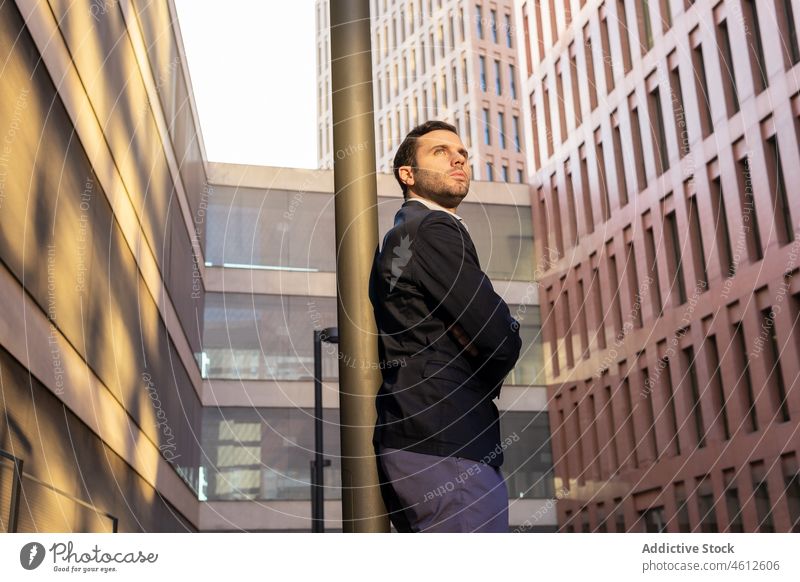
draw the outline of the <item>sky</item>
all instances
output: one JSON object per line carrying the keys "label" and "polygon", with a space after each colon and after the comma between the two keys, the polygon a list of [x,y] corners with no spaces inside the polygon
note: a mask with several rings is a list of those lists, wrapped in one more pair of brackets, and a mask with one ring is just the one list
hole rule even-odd
{"label": "sky", "polygon": [[301,168],[317,168],[315,24],[314,0],[225,0],[175,0],[207,155],[209,161]]}

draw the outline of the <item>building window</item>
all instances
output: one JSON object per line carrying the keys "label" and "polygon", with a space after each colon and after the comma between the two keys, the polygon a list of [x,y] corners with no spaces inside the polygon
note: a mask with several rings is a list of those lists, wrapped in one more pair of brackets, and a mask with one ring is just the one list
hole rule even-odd
{"label": "building window", "polygon": [[749,54],[753,80],[757,94],[763,91],[768,85],[768,81],[766,65],[760,31],[759,17],[755,0],[742,0],[743,15],[745,22],[745,30],[747,49]]}
{"label": "building window", "polygon": [[516,114],[513,117],[513,136],[515,151],[517,152],[521,152],[520,130],[519,123],[519,118]]}
{"label": "building window", "polygon": [[497,28],[498,30],[497,23],[497,12],[493,8],[490,12],[490,25],[492,36],[492,41],[496,44],[498,41]]}
{"label": "building window", "polygon": [[556,87],[558,106],[558,110],[560,133],[560,143],[564,143],[568,137],[567,130],[567,121],[565,111],[565,101],[563,87],[563,77],[562,62],[560,59],[556,65],[556,74],[555,78],[556,82]]}
{"label": "building window", "polygon": [[546,136],[547,154],[549,159],[553,154],[554,146],[553,142],[552,121],[549,94],[548,81],[545,77],[542,81],[543,91],[543,95],[544,115]]}
{"label": "building window", "polygon": [[[292,338],[295,332],[310,336],[315,323],[307,317],[308,297],[294,296],[265,295],[228,292],[224,293],[207,293],[205,306],[204,353],[206,361],[205,377],[213,379],[270,380],[313,380],[307,363],[313,361],[313,344],[303,345],[294,350]],[[245,223],[238,221],[239,230],[234,234],[224,233],[229,241],[240,240],[239,247],[246,252],[252,244],[254,228],[252,224],[258,217],[258,205],[243,207],[229,203],[229,208],[241,216],[248,212]],[[336,318],[335,298],[314,298],[314,308],[321,321],[334,325]],[[318,217],[325,212],[316,200],[308,199],[310,208],[302,210],[303,215],[293,217],[310,226],[301,232],[312,233],[315,225],[309,222],[312,212]],[[323,357],[323,379],[339,378],[336,356]],[[323,246],[306,240],[302,254],[333,256],[333,251],[322,252]],[[260,230],[262,244],[269,244],[273,229],[264,224]],[[223,219],[222,210],[214,213]],[[243,232],[249,232],[249,236],[240,237]],[[273,252],[279,253],[279,243]],[[245,231],[241,226],[251,226]],[[264,207],[273,205],[265,202]]]}
{"label": "building window", "polygon": [[737,390],[739,397],[742,409],[747,416],[746,429],[749,432],[754,432],[758,430],[759,426],[755,408],[753,384],[749,367],[749,356],[746,347],[743,328],[743,324],[741,321],[733,325],[734,346],[734,360],[739,363],[740,373],[737,377],[744,379],[744,390]]}
{"label": "building window", "polygon": [[671,98],[676,135],[678,140],[679,152],[679,156],[682,158],[690,151],[689,142],[684,105],[684,100],[681,83],[679,69],[675,52],[673,51],[668,58],[668,61],[676,60],[675,64],[670,69],[669,77],[671,93]]}
{"label": "building window", "polygon": [[[615,335],[616,339],[620,340],[623,336],[623,320],[619,288],[619,280],[616,256],[608,254],[610,250],[611,244],[608,244],[606,250],[608,257],[608,273],[610,289],[613,289],[612,295],[613,319]],[[632,456],[635,464],[635,452]]]}
{"label": "building window", "polygon": [[594,232],[594,216],[592,204],[589,180],[588,163],[586,153],[586,148],[584,144],[579,147],[581,191],[583,201],[583,214],[586,231],[590,234]]}
{"label": "building window", "polygon": [[[608,17],[602,16],[600,23],[601,45],[603,66],[604,66],[606,89],[607,94],[612,92],[615,86],[613,69],[612,66],[612,58],[610,52],[609,30]],[[605,14],[604,9],[602,14]]]}
{"label": "building window", "polygon": [[694,422],[695,438],[699,448],[704,448],[706,443],[705,438],[705,428],[700,401],[699,383],[695,363],[695,353],[693,347],[690,346],[682,350],[684,361],[684,368],[686,369],[689,383],[689,394],[692,405],[692,414]]}
{"label": "building window", "polygon": [[[557,377],[559,374],[558,351],[558,333],[557,324],[555,316],[555,303],[551,300],[548,304],[548,316],[545,318],[551,322],[547,325],[547,337],[549,337],[549,343],[551,347],[551,356],[554,373]],[[559,409],[560,419],[559,427],[557,431],[561,436],[561,450],[566,451],[565,421],[563,409],[559,405],[561,395],[555,397],[558,411]],[[569,460],[566,456],[563,463],[564,467],[563,473],[569,476]],[[543,197],[539,199],[541,209],[546,210],[546,205]],[[542,232],[546,233],[547,218],[543,218],[541,222],[545,225]],[[539,193],[540,195],[542,190],[540,187]]]}
{"label": "building window", "polygon": [[595,131],[596,155],[596,162],[600,192],[601,210],[604,221],[608,221],[610,217],[610,200],[606,172],[606,168],[604,150],[603,144],[600,138],[600,129]]}
{"label": "building window", "polygon": [[675,211],[671,211],[664,216],[664,233],[667,256],[667,262],[670,269],[670,279],[672,282],[674,306],[678,306],[683,305],[687,300],[686,289],[684,279],[682,258],[681,251],[681,241]]}
{"label": "building window", "polygon": [[626,13],[625,0],[616,0],[618,26],[618,30],[622,52],[622,56],[624,72],[625,74],[630,73],[632,61],[629,36],[629,28],[627,24],[627,18]]}
{"label": "building window", "polygon": [[644,56],[653,46],[653,37],[651,20],[649,6],[649,0],[639,0],[634,4],[637,8],[637,13],[638,29],[641,47],[641,54]]}
{"label": "building window", "polygon": [[[504,19],[505,24],[506,42],[507,48],[513,48],[511,18],[509,14],[505,14]],[[790,0],[784,0],[787,2]]]}
{"label": "building window", "polygon": [[659,458],[658,441],[656,433],[655,408],[652,397],[645,396],[652,394],[653,386],[649,373],[648,368],[644,367],[641,370],[642,383],[644,394],[647,401],[647,431],[649,436],[648,443],[649,441],[648,452],[649,458],[654,459]]}
{"label": "building window", "polygon": [[[553,0],[549,0],[549,7],[551,30],[551,47],[555,45],[558,41],[558,28],[556,12],[555,1]],[[536,2],[537,5],[541,2]]]}
{"label": "building window", "polygon": [[718,533],[719,531],[716,515],[713,490],[711,481],[709,477],[705,476],[698,480],[697,490],[696,492],[701,531],[703,533]]}
{"label": "building window", "polygon": [[661,382],[664,392],[664,396],[667,400],[668,420],[671,431],[671,438],[667,446],[671,449],[671,454],[677,456],[681,456],[681,440],[679,433],[677,411],[671,371],[671,359],[664,357],[660,362],[659,367],[663,369],[663,381]]}
{"label": "building window", "polygon": [[493,164],[490,162],[486,162],[485,166],[486,172],[486,180],[488,181],[492,181],[494,180],[493,173]]}
{"label": "building window", "polygon": [[486,107],[483,110],[484,140],[485,145],[491,145],[491,137],[490,124],[489,111]]}
{"label": "building window", "polygon": [[641,328],[643,324],[641,312],[641,297],[638,290],[639,286],[638,271],[635,250],[633,242],[626,243],[626,248],[627,252],[625,269],[628,282],[628,291],[631,308],[631,317],[635,326]]}
{"label": "building window", "polygon": [[641,512],[641,519],[644,524],[646,533],[663,533],[667,531],[667,523],[664,514],[664,507],[654,507]]}
{"label": "building window", "polygon": [[481,91],[485,92],[487,87],[486,74],[486,61],[485,57],[481,55],[479,58],[480,68],[480,85]]}
{"label": "building window", "polygon": [[588,83],[590,106],[591,111],[595,110],[597,106],[597,91],[595,77],[595,72],[592,48],[592,42],[589,24],[586,24],[583,29],[586,69],[588,77]]}
{"label": "building window", "polygon": [[[555,250],[559,256],[563,256],[564,243],[561,219],[560,199],[556,175],[554,172],[550,178],[550,188],[552,215],[548,217],[552,223],[555,236]],[[567,363],[568,367],[572,367],[571,342],[566,342],[567,358]],[[567,300],[560,299],[558,304],[565,303],[567,309],[569,308]],[[568,326],[572,318],[565,318]]]}
{"label": "building window", "polygon": [[523,169],[519,168],[517,168],[517,183],[521,183],[520,184],[524,182],[524,174]]}
{"label": "building window", "polygon": [[572,511],[568,509],[565,513],[565,518],[566,522],[565,527],[565,531],[568,533],[574,533],[575,529],[572,520]]}
{"label": "building window", "polygon": [[495,91],[497,95],[502,95],[502,88],[501,67],[499,59],[494,61],[495,85]]}
{"label": "building window", "polygon": [[[581,351],[583,359],[588,359],[590,355],[590,351],[588,329],[588,321],[586,312],[587,304],[583,279],[579,279],[577,283],[578,285],[578,298],[579,306],[578,310],[579,328],[581,343]],[[599,443],[597,421],[597,413],[594,396],[590,394],[590,410],[592,414],[592,420],[593,434],[591,439],[594,447],[594,458],[599,461]],[[571,181],[571,176],[567,181]],[[600,474],[598,469],[597,474]]]}
{"label": "building window", "polygon": [[533,158],[534,166],[532,170],[536,170],[541,166],[539,147],[539,124],[536,103],[536,96],[534,92],[530,98],[531,113],[533,154]]}
{"label": "building window", "polygon": [[498,122],[499,144],[501,149],[506,149],[506,139],[504,117],[504,112],[498,112]]}
{"label": "building window", "polygon": [[508,447],[504,452],[504,461],[502,469],[506,482],[510,499],[550,499],[554,497],[552,454],[550,444],[550,432],[548,414],[544,412],[504,412],[500,419],[500,432],[502,438],[513,436],[519,438],[520,447]]}
{"label": "building window", "polygon": [[[607,517],[605,508],[605,504],[603,502],[599,502],[596,507],[597,523],[596,529],[593,531],[600,533],[607,533]],[[592,395],[589,397],[593,399]]]}
{"label": "building window", "polygon": [[758,214],[755,202],[749,156],[747,154],[737,161],[737,177],[741,211],[743,225],[748,243],[748,254],[752,262],[757,262],[763,258],[763,250],[761,240]]}
{"label": "building window", "polygon": [[736,469],[723,469],[723,480],[725,488],[724,493],[726,508],[728,516],[728,524],[727,533],[743,533],[744,529],[742,515],[742,510],[739,498],[738,489],[736,482]]}
{"label": "building window", "polygon": [[528,8],[528,4],[523,5],[523,6],[523,30],[525,49],[527,72],[529,77],[532,73],[532,61],[530,37]]}
{"label": "building window", "polygon": [[615,523],[616,531],[619,533],[625,533],[626,529],[624,511],[621,498],[617,498],[614,500],[616,507]]}
{"label": "building window", "polygon": [[662,106],[659,87],[657,85],[653,90],[649,92],[648,102],[649,112],[652,130],[653,146],[656,152],[655,158],[657,175],[659,176],[669,169],[670,164]]}
{"label": "building window", "polygon": [[775,313],[770,307],[761,312],[762,320],[761,331],[767,334],[766,342],[768,347],[764,351],[766,357],[768,373],[767,381],[769,386],[775,417],[780,418],[779,422],[786,422],[790,420],[789,410],[787,404],[786,388],[783,377],[780,356],[780,349],[776,330]]}
{"label": "building window", "polygon": [[729,117],[739,111],[740,107],[737,88],[735,68],[733,63],[727,21],[724,19],[717,24],[717,40],[724,96]]}
{"label": "building window", "polygon": [[618,190],[619,206],[623,207],[628,204],[628,188],[625,168],[624,163],[624,156],[622,148],[621,137],[620,123],[618,115],[615,111],[612,115],[612,135],[616,175]]}
{"label": "building window", "polygon": [[[466,124],[466,145],[470,148],[472,144],[471,139],[471,118],[469,108],[465,108],[464,116]],[[472,173],[474,176],[474,167]]]}
{"label": "building window", "polygon": [[796,533],[800,533],[800,473],[795,453],[793,452],[781,455],[781,464],[785,490],[785,495],[788,503],[790,526],[790,531]]}
{"label": "building window", "polygon": [[502,181],[506,183],[510,182],[509,181],[509,169],[507,164],[503,164],[501,169],[502,173]]}
{"label": "building window", "polygon": [[645,228],[645,252],[647,265],[649,265],[649,276],[654,283],[649,287],[649,292],[651,299],[651,305],[654,317],[660,317],[663,310],[657,259],[654,233],[652,227]]}
{"label": "building window", "polygon": [[692,50],[692,59],[698,104],[700,111],[702,134],[703,138],[707,137],[713,130],[713,124],[710,106],[708,86],[706,77],[702,45],[698,43]]}
{"label": "building window", "polygon": [[785,64],[787,70],[800,61],[800,50],[798,46],[797,34],[792,5],[792,0],[777,0],[778,6],[778,23],[781,32],[779,38],[783,39],[781,44],[783,49]]}
{"label": "building window", "polygon": [[[695,287],[700,293],[708,289],[708,283],[702,234],[702,230],[696,194],[692,192],[686,199],[687,212],[689,225],[689,240],[691,247],[693,262],[693,267],[696,283]],[[688,188],[689,179],[684,184]]]}
{"label": "building window", "polygon": [[[282,500],[309,501],[311,492],[308,482],[309,463],[314,457],[313,410],[289,408],[220,408],[208,407],[203,409],[202,424],[203,448],[208,454],[203,456],[203,467],[207,483],[204,494],[208,501],[229,501],[252,500],[267,501]],[[341,478],[338,410],[326,409],[323,414],[324,455],[333,461],[324,471],[324,495],[326,499],[341,499],[340,482]],[[261,459],[270,459],[268,467]]]}
{"label": "building window", "polygon": [[659,0],[660,15],[662,22],[662,32],[666,33],[672,26],[672,16],[671,11],[670,0]]}
{"label": "building window", "polygon": [[457,102],[459,97],[458,96],[458,85],[457,72],[457,68],[456,64],[453,64],[451,70],[451,78],[452,84],[451,82],[452,92],[452,102]]}
{"label": "building window", "polygon": [[771,501],[768,489],[767,474],[763,461],[759,461],[750,464],[753,490],[758,520],[758,530],[762,533],[774,533],[775,530],[773,521]]}
{"label": "building window", "polygon": [[476,16],[477,34],[479,39],[484,39],[483,30],[483,22],[482,9],[481,5],[476,5]]}
{"label": "building window", "polygon": [[510,91],[512,99],[517,99],[516,83],[515,78],[515,68],[513,64],[509,64],[509,83]]}
{"label": "building window", "polygon": [[685,484],[682,482],[674,484],[675,505],[676,503],[677,521],[678,529],[680,533],[687,533],[691,532],[691,528],[688,509],[688,500],[687,500]]}
{"label": "building window", "polygon": [[765,141],[765,154],[767,169],[767,177],[770,184],[770,190],[774,212],[775,225],[778,242],[783,245],[793,242],[795,238],[789,202],[787,196],[787,190],[783,171],[781,154],[776,134]]}
{"label": "building window", "polygon": [[715,177],[710,184],[710,192],[711,204],[713,215],[712,219],[715,226],[714,231],[716,235],[716,245],[718,252],[721,274],[725,278],[732,277],[736,271],[736,266],[731,248],[726,206],[724,193],[721,184],[720,177]]}
{"label": "building window", "polygon": [[570,64],[570,72],[572,92],[573,109],[575,128],[577,128],[581,125],[582,117],[580,94],[578,80],[578,72],[576,58],[575,44],[574,42],[569,45],[568,49]]}
{"label": "building window", "polygon": [[[604,318],[605,314],[604,307],[602,300],[601,284],[599,276],[599,269],[595,266],[592,270],[592,291],[597,322],[596,323],[596,336],[598,348],[605,349],[607,345],[605,333],[605,329]],[[617,430],[616,424],[613,420],[613,409],[611,408],[610,387],[606,387],[608,394],[608,400],[606,405],[611,416],[609,423],[609,427],[612,431],[612,446],[611,451],[614,458],[613,467],[615,471],[618,466],[618,460],[615,446],[613,443],[614,439],[613,435]]]}
{"label": "building window", "polygon": [[712,400],[716,414],[715,417],[721,420],[724,439],[726,440],[730,439],[730,428],[726,404],[726,398],[723,385],[716,335],[710,334],[706,337],[707,349],[706,347],[708,369],[711,376],[709,387],[713,388],[711,395]]}

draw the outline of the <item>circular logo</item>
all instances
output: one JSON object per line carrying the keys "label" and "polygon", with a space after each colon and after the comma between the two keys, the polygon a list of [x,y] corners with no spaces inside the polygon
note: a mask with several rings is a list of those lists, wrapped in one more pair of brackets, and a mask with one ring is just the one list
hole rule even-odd
{"label": "circular logo", "polygon": [[41,565],[45,557],[45,549],[43,545],[37,542],[30,542],[23,546],[20,552],[20,562],[23,568],[27,570],[32,570]]}

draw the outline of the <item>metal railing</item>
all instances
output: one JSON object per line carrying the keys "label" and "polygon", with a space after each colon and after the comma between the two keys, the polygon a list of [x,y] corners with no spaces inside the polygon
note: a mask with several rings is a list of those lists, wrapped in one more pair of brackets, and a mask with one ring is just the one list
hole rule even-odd
{"label": "metal railing", "polygon": [[99,516],[103,516],[107,518],[111,521],[112,529],[112,533],[118,533],[118,518],[111,514],[100,510],[90,504],[75,497],[51,485],[23,472],[23,460],[1,449],[0,450],[0,457],[7,459],[13,464],[13,473],[9,516],[7,530],[10,533],[16,533],[19,521],[19,511],[20,499],[24,493],[22,483],[24,479],[41,486],[93,512]]}

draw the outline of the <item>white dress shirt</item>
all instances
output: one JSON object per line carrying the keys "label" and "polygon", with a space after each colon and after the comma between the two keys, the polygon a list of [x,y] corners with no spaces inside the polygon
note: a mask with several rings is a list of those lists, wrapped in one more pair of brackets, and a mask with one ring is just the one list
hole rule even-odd
{"label": "white dress shirt", "polygon": [[431,200],[424,198],[416,196],[409,196],[408,200],[418,201],[432,210],[438,210],[447,212],[453,215],[457,219],[458,219],[468,232],[468,226],[464,221],[462,217]]}

